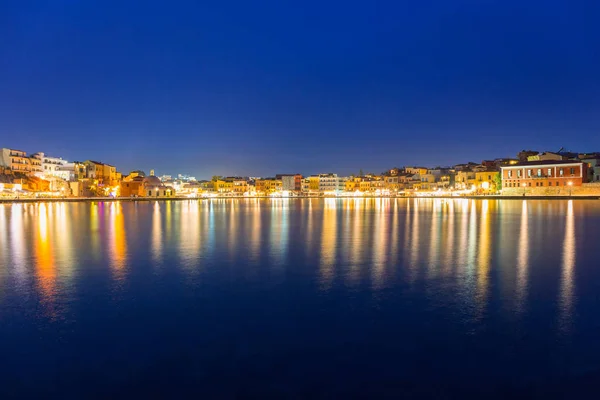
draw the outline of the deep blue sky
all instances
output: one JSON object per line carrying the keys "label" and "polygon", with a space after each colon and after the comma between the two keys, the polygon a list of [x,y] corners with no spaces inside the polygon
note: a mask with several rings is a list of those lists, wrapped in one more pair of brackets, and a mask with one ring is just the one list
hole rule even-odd
{"label": "deep blue sky", "polygon": [[600,150],[600,7],[597,1],[430,0],[406,1],[221,0],[207,1],[48,0],[44,1],[2,0],[0,4],[0,146],[40,151],[70,159],[99,159],[117,165],[121,171],[156,168],[157,173],[191,173],[203,178],[218,174],[266,175],[289,172],[313,173],[331,171],[346,174],[362,170],[378,172],[393,166],[450,164],[513,155],[520,149],[556,150],[562,146],[574,151]]}

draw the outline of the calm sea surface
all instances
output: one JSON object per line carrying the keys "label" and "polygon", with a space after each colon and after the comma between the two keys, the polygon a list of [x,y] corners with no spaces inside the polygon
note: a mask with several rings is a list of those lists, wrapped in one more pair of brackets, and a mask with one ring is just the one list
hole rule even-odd
{"label": "calm sea surface", "polygon": [[18,204],[0,204],[0,398],[104,398],[156,396],[207,398],[334,398],[403,396],[446,398],[478,394],[502,396],[517,392],[555,397],[585,393],[600,377],[600,201],[443,200],[439,199],[278,199],[214,200],[199,201]]}

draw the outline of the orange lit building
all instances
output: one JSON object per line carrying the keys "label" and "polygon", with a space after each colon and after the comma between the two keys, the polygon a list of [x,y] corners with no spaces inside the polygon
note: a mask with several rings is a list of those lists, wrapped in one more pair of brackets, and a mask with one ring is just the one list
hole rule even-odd
{"label": "orange lit building", "polygon": [[588,180],[588,164],[582,161],[562,160],[547,160],[543,161],[526,162],[508,166],[501,167],[502,188],[535,187],[580,186]]}

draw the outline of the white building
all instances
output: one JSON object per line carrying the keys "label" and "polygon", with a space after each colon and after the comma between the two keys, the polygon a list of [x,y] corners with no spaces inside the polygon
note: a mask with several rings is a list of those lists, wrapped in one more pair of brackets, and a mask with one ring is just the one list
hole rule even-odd
{"label": "white building", "polygon": [[338,177],[337,174],[331,173],[326,174],[319,174],[319,192],[323,194],[337,194],[344,191],[345,187],[345,182],[344,178]]}
{"label": "white building", "polygon": [[60,175],[57,173],[60,168],[61,167],[68,163],[68,161],[61,158],[53,157],[46,156],[44,152],[33,153],[32,157],[36,158],[41,160],[41,172],[44,177],[54,176],[56,177]]}
{"label": "white building", "polygon": [[36,175],[41,173],[41,159],[34,157],[27,156],[26,152],[19,150],[5,148],[0,149],[0,166],[8,168],[15,172],[21,173],[29,175],[36,174]]}

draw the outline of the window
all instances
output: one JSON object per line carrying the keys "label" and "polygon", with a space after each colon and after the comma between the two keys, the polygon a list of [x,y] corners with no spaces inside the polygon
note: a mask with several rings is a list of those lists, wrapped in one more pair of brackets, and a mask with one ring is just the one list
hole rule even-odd
{"label": "window", "polygon": [[530,183],[529,181],[528,186],[531,187],[531,182]]}
{"label": "window", "polygon": [[528,170],[527,173],[529,174],[527,174],[529,178],[531,178],[531,174],[532,176],[531,171],[532,170]]}
{"label": "window", "polygon": [[151,196],[152,195],[152,191],[150,189],[148,192],[148,196]]}
{"label": "window", "polygon": [[571,167],[573,168],[570,168],[570,174],[573,175],[574,175],[575,171],[575,168]]}
{"label": "window", "polygon": [[520,178],[521,178],[521,170],[518,170],[517,173],[517,177]]}
{"label": "window", "polygon": [[552,186],[552,182],[550,181],[548,184],[548,186]]}
{"label": "window", "polygon": [[552,169],[550,168],[548,168],[548,176],[552,176]]}
{"label": "window", "polygon": [[542,176],[542,171],[539,167],[537,171],[537,176],[540,177]]}
{"label": "window", "polygon": [[564,169],[562,168],[560,168],[559,175],[562,177],[564,174]]}

